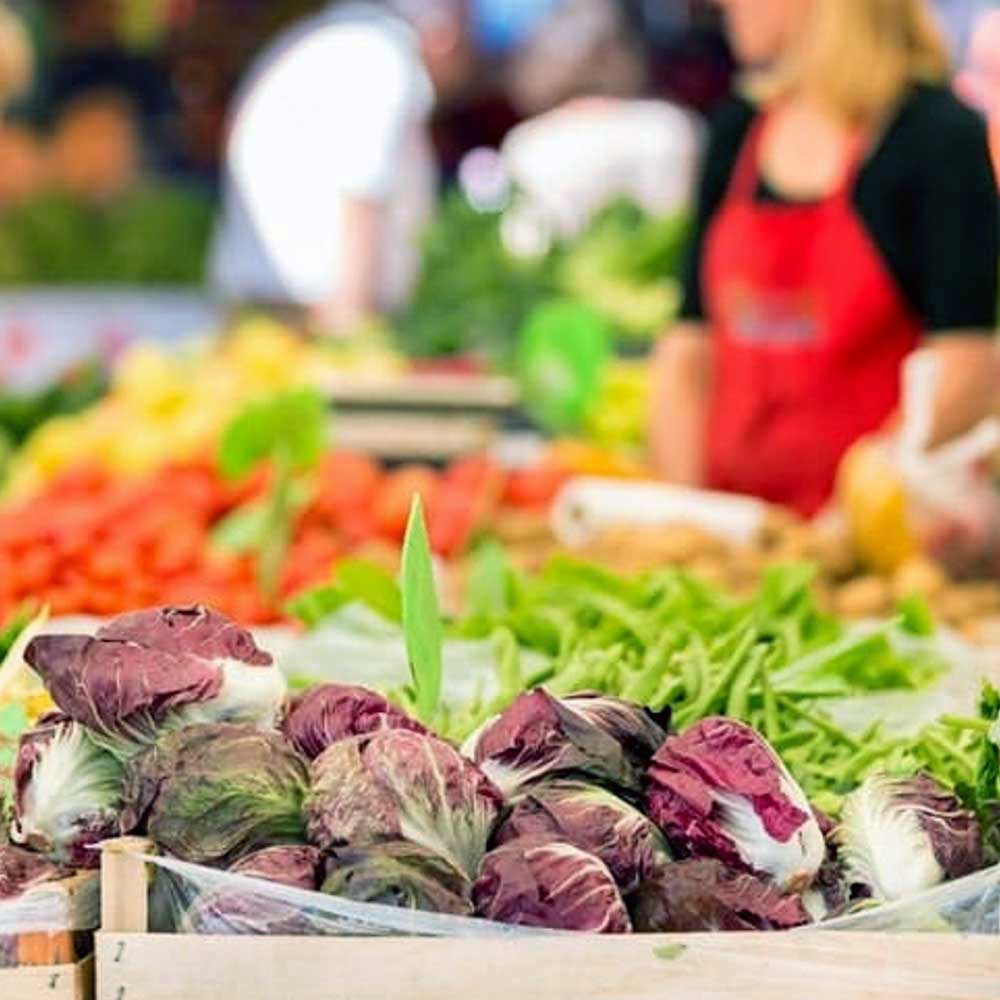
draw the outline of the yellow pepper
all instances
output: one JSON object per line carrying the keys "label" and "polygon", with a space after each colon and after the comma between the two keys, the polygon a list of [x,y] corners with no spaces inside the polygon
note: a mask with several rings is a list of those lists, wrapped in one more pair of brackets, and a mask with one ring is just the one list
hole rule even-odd
{"label": "yellow pepper", "polygon": [[907,500],[904,485],[883,445],[878,441],[862,440],[849,451],[842,462],[838,477],[837,494],[857,550],[863,561],[872,569],[881,573],[893,572],[918,553],[918,545],[910,526],[907,511]]}

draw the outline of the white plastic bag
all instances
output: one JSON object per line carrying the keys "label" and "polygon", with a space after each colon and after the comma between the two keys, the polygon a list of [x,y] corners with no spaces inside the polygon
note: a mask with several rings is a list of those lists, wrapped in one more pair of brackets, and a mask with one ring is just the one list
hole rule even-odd
{"label": "white plastic bag", "polygon": [[0,970],[17,966],[19,962],[19,938],[24,935],[50,934],[57,935],[71,933],[77,937],[76,947],[82,956],[92,949],[92,933],[100,925],[100,896],[98,875],[94,873],[67,892],[66,881],[56,881],[36,886],[14,899],[0,901]]}
{"label": "white plastic bag", "polygon": [[927,447],[932,431],[938,375],[937,361],[930,353],[916,352],[904,367],[904,422],[893,448],[894,458],[906,491],[908,521],[921,549],[957,574],[994,576],[1000,568],[1000,494],[994,481],[991,460],[1000,447],[1000,421],[990,417],[964,436],[935,449]]}
{"label": "white plastic bag", "polygon": [[[150,855],[142,858],[157,869],[150,909],[151,929],[155,931],[203,934],[268,935],[476,937],[562,935],[574,932],[543,931],[494,923],[479,919],[451,916],[362,903],[199,866],[164,857]],[[812,933],[829,930],[891,932],[895,933],[940,932],[1000,936],[1000,866],[945,884],[911,898],[804,928],[793,933]]]}

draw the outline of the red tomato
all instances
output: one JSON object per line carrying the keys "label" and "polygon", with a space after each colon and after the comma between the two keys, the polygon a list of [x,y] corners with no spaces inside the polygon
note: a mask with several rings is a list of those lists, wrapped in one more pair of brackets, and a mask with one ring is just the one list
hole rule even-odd
{"label": "red tomato", "polygon": [[476,517],[474,506],[463,497],[452,494],[445,503],[437,503],[428,520],[428,532],[432,549],[440,555],[450,557],[460,554],[468,545],[474,532],[480,523]]}
{"label": "red tomato", "polygon": [[392,473],[386,478],[375,499],[374,517],[379,533],[384,537],[397,541],[403,540],[414,495],[421,495],[426,511],[434,505],[439,486],[439,475],[429,468],[421,466],[405,466]]}
{"label": "red tomato", "polygon": [[508,476],[504,496],[505,501],[512,506],[522,508],[543,508],[548,506],[571,476],[566,470],[551,464],[542,464],[537,466],[513,471]]}
{"label": "red tomato", "polygon": [[319,493],[316,504],[324,511],[333,516],[349,511],[364,509],[372,503],[384,476],[376,462],[367,456],[341,450],[330,453],[323,460],[318,477]]}

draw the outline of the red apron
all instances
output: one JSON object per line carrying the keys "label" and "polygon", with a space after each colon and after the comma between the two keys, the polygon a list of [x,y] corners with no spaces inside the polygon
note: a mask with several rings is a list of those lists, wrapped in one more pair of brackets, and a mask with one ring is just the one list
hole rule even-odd
{"label": "red apron", "polygon": [[767,117],[761,115],[744,145],[726,198],[707,235],[704,280],[707,313],[713,332],[714,382],[710,416],[707,474],[711,488],[753,495],[812,516],[830,499],[840,459],[854,442],[883,425],[899,404],[902,360],[917,346],[923,332],[851,202],[861,157],[855,155],[839,189],[826,199],[810,203],[757,202],[758,152]]}

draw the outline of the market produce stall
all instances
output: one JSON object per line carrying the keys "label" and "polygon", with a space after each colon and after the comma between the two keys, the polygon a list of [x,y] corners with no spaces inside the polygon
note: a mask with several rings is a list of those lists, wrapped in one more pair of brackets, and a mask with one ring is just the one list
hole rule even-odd
{"label": "market produce stall", "polygon": [[[504,986],[537,996],[661,993],[665,975],[682,998],[736,987],[744,994],[992,998],[1000,886],[997,665],[990,648],[1000,617],[1000,587],[956,578],[915,546],[878,561],[844,525],[808,524],[760,502],[657,487],[643,465],[644,363],[615,358],[615,346],[655,332],[675,305],[669,282],[654,281],[680,240],[681,220],[657,224],[620,205],[600,216],[579,243],[501,262],[503,220],[448,206],[412,312],[397,328],[325,344],[259,315],[180,351],[140,344],[76,397],[50,393],[8,407],[14,439],[0,521],[0,618],[12,620],[0,682],[0,807],[12,844],[0,844],[0,869],[39,873],[40,886],[8,877],[12,906],[62,891],[73,870],[102,868],[103,915],[96,960],[98,996],[202,997],[226,988],[248,995],[386,996],[410,976],[415,997],[460,989],[471,998],[498,995],[484,968],[505,969]],[[18,988],[87,989],[88,926],[24,923],[7,937]],[[453,350],[438,283],[492,281],[501,266],[520,282],[517,329],[471,323],[462,361],[406,358],[394,344],[428,356]],[[449,273],[451,223],[472,241],[467,273]],[[339,969],[335,993],[315,969]],[[650,259],[634,270],[637,244]]]}
{"label": "market produce stall", "polygon": [[[523,980],[563,949],[569,961],[579,946],[545,931],[625,934],[615,948],[591,945],[577,972],[581,996],[592,995],[620,963],[635,977],[670,962],[682,995],[704,995],[723,967],[738,965],[760,996],[785,995],[860,948],[892,956],[850,983],[858,995],[940,996],[942,970],[962,959],[948,995],[979,998],[992,989],[989,935],[996,932],[1000,895],[996,724],[1000,701],[992,687],[977,695],[984,664],[949,657],[920,602],[907,603],[894,624],[858,632],[814,608],[807,568],[774,569],[751,602],[738,602],[675,569],[629,578],[563,559],[538,576],[520,579],[496,555],[480,556],[464,615],[442,622],[433,581],[430,545],[418,507],[410,514],[399,583],[357,568],[296,603],[317,627],[359,602],[380,615],[407,651],[404,675],[382,693],[341,680],[343,668],[330,661],[325,683],[291,678],[304,693],[287,701],[286,679],[269,654],[233,621],[204,608],[127,613],[88,635],[62,633],[35,621],[4,670],[38,674],[60,714],[41,720],[19,740],[11,836],[44,864],[94,866],[101,842],[122,833],[145,838],[105,846],[104,917],[98,948],[98,995],[200,996],[216,982],[198,968],[208,946],[225,959],[226,982],[254,996],[297,982],[296,962],[337,963],[341,935],[385,938],[359,942],[335,996],[373,995],[391,984],[368,969],[424,968],[441,946],[450,949],[421,990],[465,976],[471,947]],[[477,668],[479,695],[455,697],[462,685],[443,668],[448,641],[483,638],[493,654]],[[716,930],[791,931],[768,948],[753,934],[728,941],[703,932]],[[482,979],[469,995],[496,995]]]}
{"label": "market produce stall", "polygon": [[[231,112],[221,226],[212,187],[140,176],[154,122],[101,90],[54,110],[45,129],[0,128],[0,356],[0,1000],[215,1000],[216,996],[314,998],[701,997],[997,1000],[1000,993],[1000,499],[994,466],[1000,423],[986,418],[996,267],[988,216],[995,185],[980,171],[947,188],[933,147],[854,163],[855,139],[814,107],[747,108],[710,135],[708,167],[692,203],[700,129],[686,113],[629,92],[575,102],[455,161],[454,185],[437,204],[402,206],[430,140],[426,107],[406,107],[408,146],[383,149],[381,176],[339,178],[344,139],[379,125],[379,92],[343,59],[319,59],[306,38],[365,53],[364,38],[406,59],[407,106],[427,72],[448,116],[450,101],[436,58],[466,58],[454,6],[407,3],[376,11],[322,14],[252,71]],[[969,118],[947,92],[930,29],[917,14],[906,32],[870,22],[871,43],[924,45],[919,87],[841,109],[852,122],[904,108],[881,141],[889,152],[936,108],[957,168],[984,167]],[[584,62],[634,58],[620,4],[564,4],[553,17],[607,36]],[[212,142],[222,125],[197,116],[220,73],[179,45],[163,78]],[[313,106],[320,72],[337,67],[325,131],[284,129]],[[871,198],[837,188],[817,212],[781,168],[808,176],[807,193],[862,173]],[[141,3],[147,28],[192,21],[196,4]],[[307,50],[317,66],[268,105],[255,102]],[[565,129],[527,170],[523,144],[559,121]],[[395,229],[396,209],[428,221],[421,250]],[[99,4],[75,25],[85,49],[101,37]],[[737,51],[743,25],[779,14],[724,12]],[[211,229],[220,235],[215,275],[202,287]],[[392,249],[414,252],[391,295]],[[249,7],[227,49],[248,52]],[[750,64],[778,63],[780,54],[737,52]]]}

